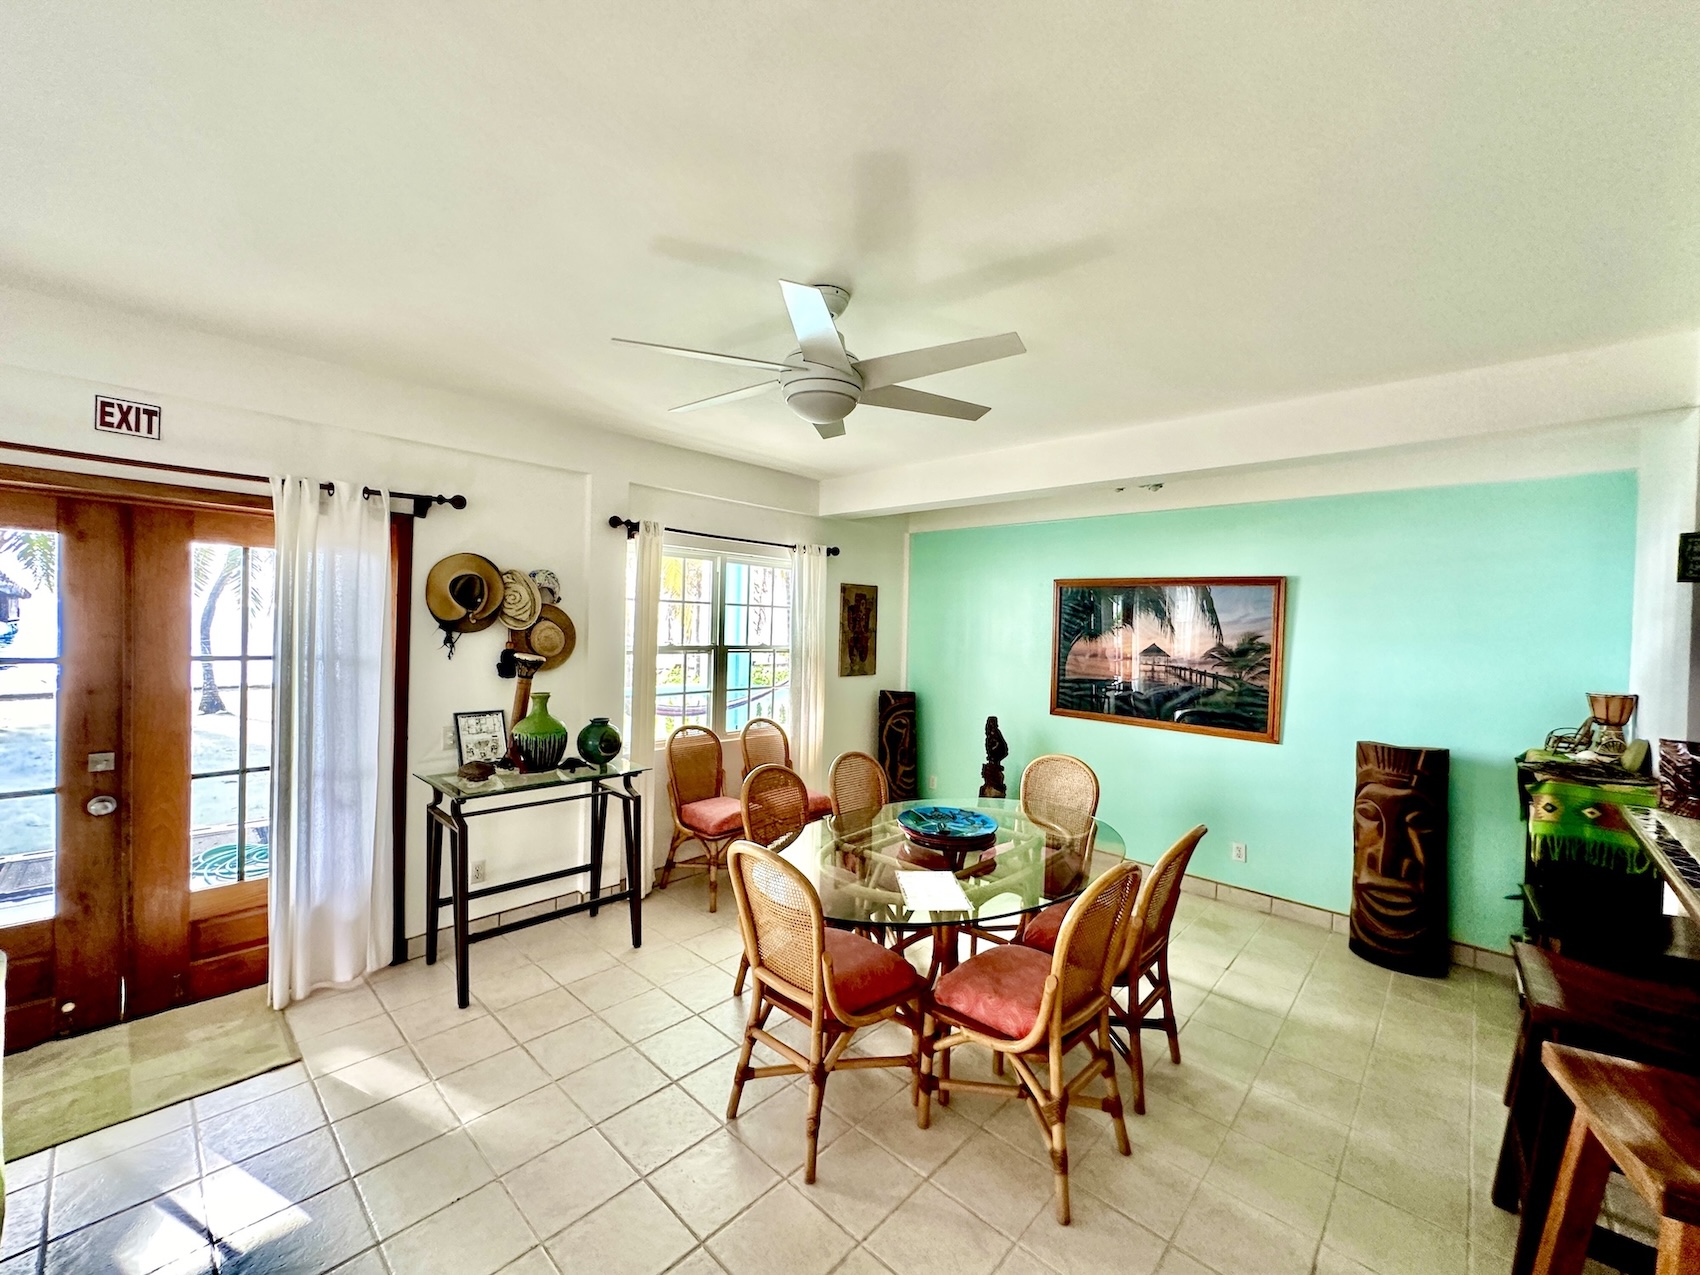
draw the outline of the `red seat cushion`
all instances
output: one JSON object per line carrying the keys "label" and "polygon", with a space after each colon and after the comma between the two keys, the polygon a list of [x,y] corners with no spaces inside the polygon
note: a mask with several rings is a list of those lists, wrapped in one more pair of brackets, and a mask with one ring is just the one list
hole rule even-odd
{"label": "red seat cushion", "polygon": [[829,816],[832,811],[831,795],[808,789],[807,818],[810,822]]}
{"label": "red seat cushion", "polygon": [[932,996],[937,1005],[1013,1039],[1023,1038],[1034,1028],[1052,960],[1050,955],[1034,948],[1007,944],[979,953],[939,979]]}
{"label": "red seat cushion", "polygon": [[897,954],[864,937],[845,931],[829,929],[825,932],[825,948],[833,964],[833,990],[839,1005],[848,1012],[856,1013],[865,1008],[920,989],[922,979],[910,964]]}
{"label": "red seat cushion", "polygon": [[742,808],[738,798],[727,796],[717,796],[683,804],[680,809],[680,818],[684,825],[693,831],[711,837],[722,837],[742,831]]}
{"label": "red seat cushion", "polygon": [[1049,953],[1054,952],[1058,937],[1069,908],[1069,902],[1059,902],[1043,910],[1029,919],[1019,939],[1021,945]]}

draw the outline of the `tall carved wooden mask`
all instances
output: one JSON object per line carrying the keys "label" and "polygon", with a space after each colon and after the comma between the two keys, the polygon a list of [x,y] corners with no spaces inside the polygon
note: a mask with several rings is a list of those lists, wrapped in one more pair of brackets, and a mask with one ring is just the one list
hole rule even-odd
{"label": "tall carved wooden mask", "polygon": [[1447,861],[1449,752],[1443,749],[1411,749],[1370,742],[1358,742],[1354,810],[1354,874],[1349,946],[1356,954],[1379,965],[1412,974],[1444,977],[1450,962]]}

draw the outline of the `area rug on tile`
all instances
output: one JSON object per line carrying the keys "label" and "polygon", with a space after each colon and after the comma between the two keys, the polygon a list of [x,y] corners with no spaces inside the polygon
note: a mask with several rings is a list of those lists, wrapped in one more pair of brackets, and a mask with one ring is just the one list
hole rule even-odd
{"label": "area rug on tile", "polygon": [[9,1160],[197,1096],[301,1059],[283,1015],[268,1008],[263,986],[67,1039],[52,1041],[7,1058],[4,1064],[4,1146]]}

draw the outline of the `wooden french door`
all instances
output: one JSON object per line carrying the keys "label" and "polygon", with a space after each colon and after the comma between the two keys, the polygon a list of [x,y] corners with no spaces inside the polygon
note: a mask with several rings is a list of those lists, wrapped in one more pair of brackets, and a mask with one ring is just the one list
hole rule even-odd
{"label": "wooden french door", "polygon": [[6,1046],[9,1051],[261,983],[265,977],[270,778],[272,523],[269,509],[207,506],[179,497],[124,498],[144,484],[93,484],[91,490],[56,491],[41,483],[12,485],[0,466],[0,948],[8,952]]}

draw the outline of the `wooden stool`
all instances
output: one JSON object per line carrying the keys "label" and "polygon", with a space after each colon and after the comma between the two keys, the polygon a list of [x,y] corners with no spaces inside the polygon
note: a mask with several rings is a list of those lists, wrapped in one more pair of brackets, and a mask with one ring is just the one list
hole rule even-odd
{"label": "wooden stool", "polygon": [[1524,1235],[1512,1267],[1514,1275],[1529,1275],[1572,1115],[1571,1103],[1542,1066],[1542,1045],[1549,1040],[1689,1072],[1700,1071],[1700,992],[1685,986],[1626,976],[1525,944],[1512,945],[1523,1003],[1523,1020],[1503,1099],[1509,1109],[1492,1191],[1493,1203],[1508,1211],[1524,1213]]}
{"label": "wooden stool", "polygon": [[1700,1079],[1548,1042],[1542,1046],[1543,1065],[1576,1109],[1534,1267],[1535,1275],[1577,1275],[1582,1270],[1610,1172],[1615,1165],[1660,1219],[1656,1275],[1700,1272]]}

